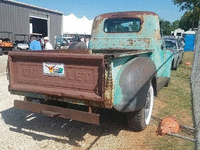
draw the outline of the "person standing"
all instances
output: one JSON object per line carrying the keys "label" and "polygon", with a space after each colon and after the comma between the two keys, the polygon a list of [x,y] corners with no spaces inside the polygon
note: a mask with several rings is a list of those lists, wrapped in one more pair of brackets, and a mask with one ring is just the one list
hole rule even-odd
{"label": "person standing", "polygon": [[53,48],[50,42],[49,43],[49,39],[50,38],[46,37],[44,39],[44,50],[53,50]]}
{"label": "person standing", "polygon": [[36,40],[36,37],[34,36],[31,37],[30,49],[33,50],[42,50],[41,47],[40,42]]}

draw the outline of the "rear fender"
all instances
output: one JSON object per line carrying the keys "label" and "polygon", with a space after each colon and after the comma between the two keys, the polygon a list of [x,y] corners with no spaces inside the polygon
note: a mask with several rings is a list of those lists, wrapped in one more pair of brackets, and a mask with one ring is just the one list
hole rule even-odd
{"label": "rear fender", "polygon": [[[122,112],[131,112],[139,110],[143,108],[145,104],[148,90],[150,83],[156,79],[156,67],[152,60],[147,57],[137,57],[129,62],[123,66],[122,71],[118,76],[118,85],[115,85],[115,89],[118,89],[114,91],[114,108],[119,111]],[[156,88],[154,85],[154,91]],[[157,84],[152,84],[155,85],[156,85]]]}

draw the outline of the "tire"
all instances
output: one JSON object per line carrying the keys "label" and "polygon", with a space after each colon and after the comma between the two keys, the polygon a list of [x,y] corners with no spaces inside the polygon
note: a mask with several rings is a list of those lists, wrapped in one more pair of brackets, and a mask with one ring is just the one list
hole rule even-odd
{"label": "tire", "polygon": [[147,95],[146,99],[146,103],[144,107],[140,110],[135,112],[131,112],[127,114],[127,120],[129,127],[133,129],[135,131],[141,131],[143,130],[149,125],[151,118],[153,108],[154,96],[154,90],[152,84],[150,84]]}
{"label": "tire", "polygon": [[170,78],[169,77],[167,81],[164,86],[164,87],[168,87],[170,82]]}
{"label": "tire", "polygon": [[175,66],[174,68],[174,63],[175,63],[173,59],[171,70],[177,70],[177,63]]}
{"label": "tire", "polygon": [[182,57],[180,63],[181,65],[183,62],[183,58],[184,54],[183,52]]}

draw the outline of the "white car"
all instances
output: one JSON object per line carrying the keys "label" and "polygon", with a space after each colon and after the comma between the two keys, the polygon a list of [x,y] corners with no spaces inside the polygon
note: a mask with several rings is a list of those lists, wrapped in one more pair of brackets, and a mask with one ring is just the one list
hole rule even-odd
{"label": "white car", "polygon": [[17,44],[17,49],[22,50],[28,50],[29,49],[29,45],[24,43],[21,43]]}
{"label": "white car", "polygon": [[29,36],[30,35],[24,34],[14,34],[14,38],[15,44],[14,42],[15,48],[15,50],[28,50],[29,48],[28,42]]}
{"label": "white car", "polygon": [[182,61],[184,50],[184,43],[181,43],[183,42],[179,39],[165,38],[164,39],[164,48],[167,49],[168,49],[174,52],[174,53],[171,69],[173,70],[177,70],[178,65],[181,63],[182,63]]}

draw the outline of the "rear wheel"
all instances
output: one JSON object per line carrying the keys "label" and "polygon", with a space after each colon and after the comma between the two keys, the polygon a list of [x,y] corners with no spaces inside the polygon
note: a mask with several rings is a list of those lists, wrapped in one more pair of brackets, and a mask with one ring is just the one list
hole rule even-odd
{"label": "rear wheel", "polygon": [[153,108],[154,96],[154,90],[152,84],[150,84],[147,95],[146,99],[146,103],[144,107],[140,110],[135,112],[128,113],[127,116],[128,125],[135,131],[141,131],[143,130],[149,125],[151,118]]}
{"label": "rear wheel", "polygon": [[183,52],[180,63],[181,65],[183,61],[183,54],[184,54]]}
{"label": "rear wheel", "polygon": [[166,83],[165,83],[164,87],[168,87],[169,86],[170,78],[168,78]]}

